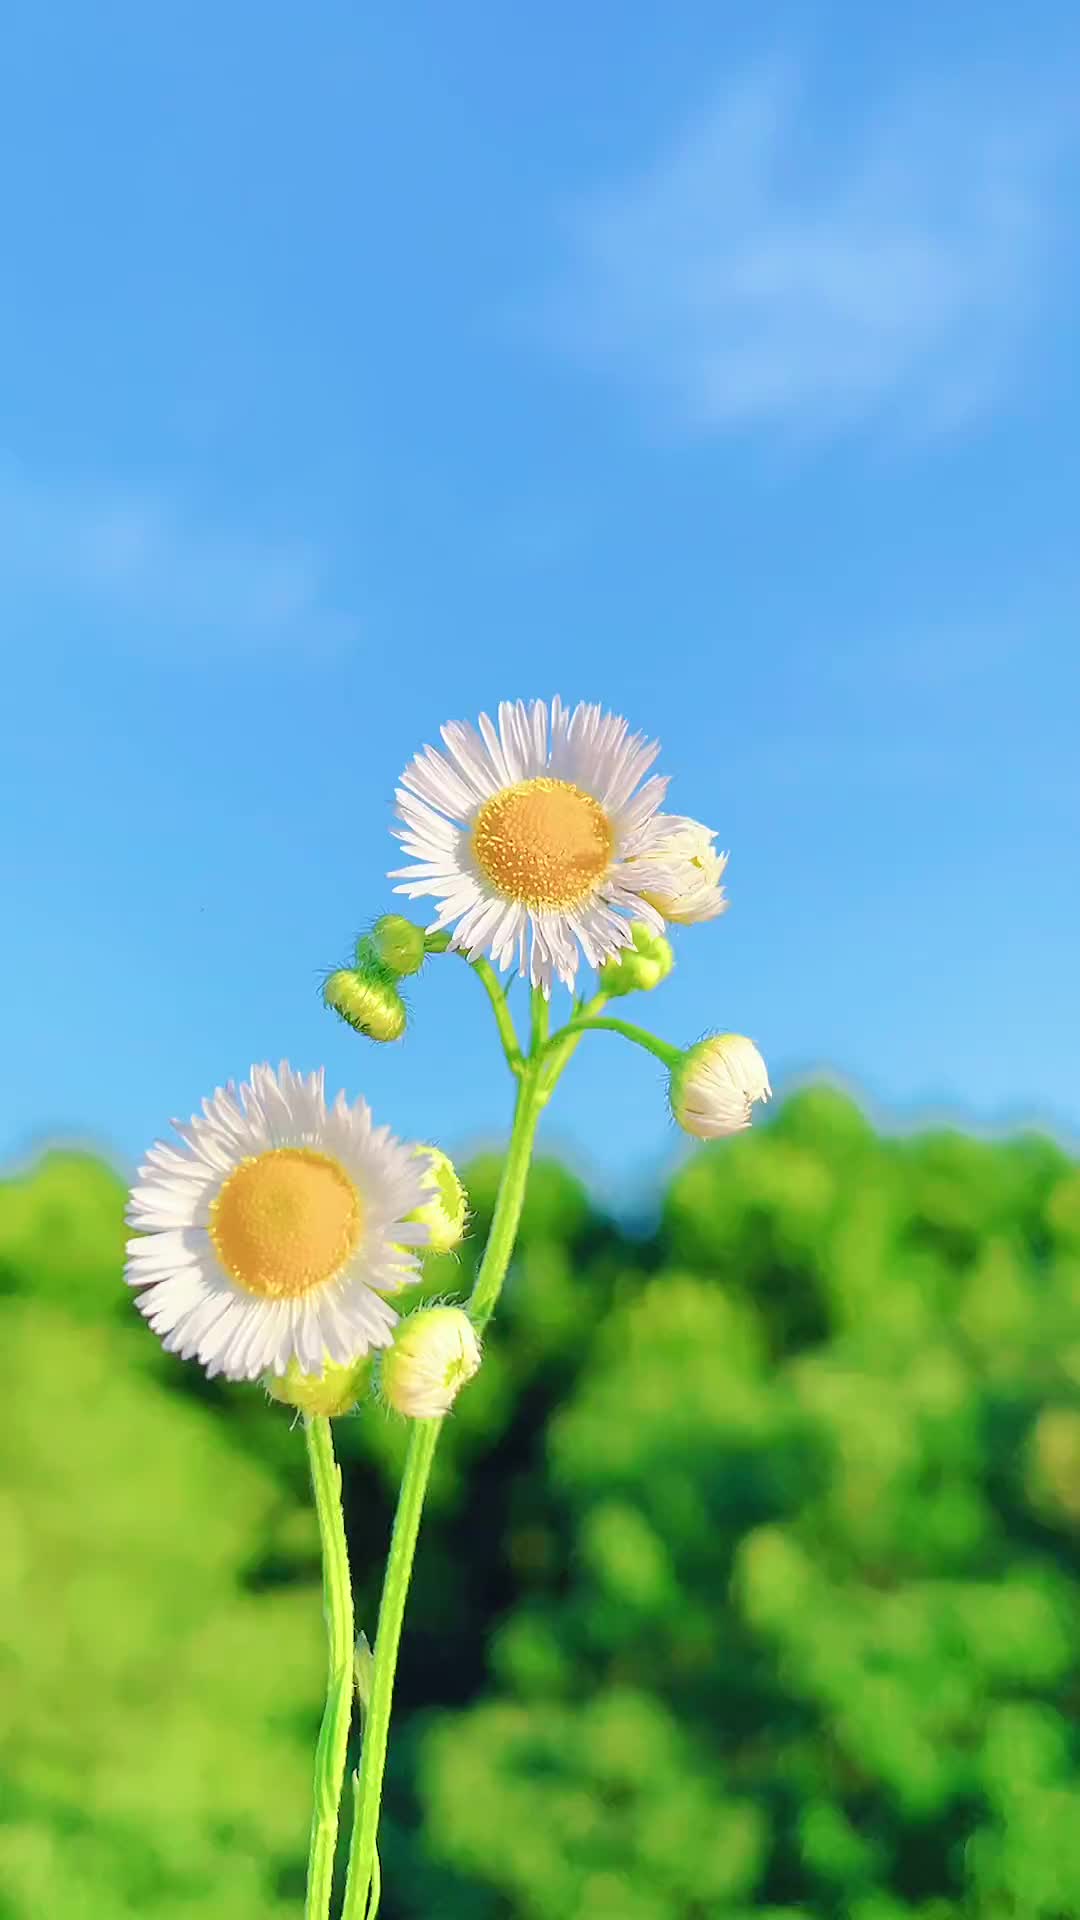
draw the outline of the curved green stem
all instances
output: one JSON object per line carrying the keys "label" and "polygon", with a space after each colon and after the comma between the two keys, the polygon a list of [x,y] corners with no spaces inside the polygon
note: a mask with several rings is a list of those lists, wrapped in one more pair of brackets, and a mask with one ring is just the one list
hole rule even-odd
{"label": "curved green stem", "polygon": [[456,950],[482,981],[492,1005],[505,1056],[512,1072],[518,1075],[523,1070],[524,1058],[507,1000],[506,990],[490,962],[482,956],[471,960],[461,949],[451,949],[451,934],[444,930],[425,935],[425,953],[430,956]]}
{"label": "curved green stem", "polygon": [[328,1640],[328,1674],[326,1702],[316,1749],[314,1796],[304,1920],[329,1920],[340,1801],[344,1778],[353,1691],[353,1607],[341,1499],[341,1475],[335,1459],[329,1419],[320,1415],[304,1419],[304,1430],[319,1527],[322,1554],[324,1606]]}
{"label": "curved green stem", "polygon": [[483,1331],[492,1316],[511,1257],[520,1219],[533,1147],[543,1101],[539,1075],[531,1062],[519,1084],[512,1129],[487,1242],[468,1305],[470,1316],[479,1331]]}
{"label": "curved green stem", "polygon": [[683,1057],[683,1051],[646,1030],[629,1022],[609,1017],[599,1018],[582,1016],[573,1019],[549,1042],[545,1052],[553,1051],[569,1038],[574,1038],[589,1031],[613,1031],[646,1049],[671,1069],[678,1065]]}
{"label": "curved green stem", "polygon": [[470,962],[472,969],[482,981],[492,1005],[500,1038],[508,1064],[515,1075],[520,1075],[525,1064],[516,1029],[509,1007],[505,990],[490,962],[481,957]]}

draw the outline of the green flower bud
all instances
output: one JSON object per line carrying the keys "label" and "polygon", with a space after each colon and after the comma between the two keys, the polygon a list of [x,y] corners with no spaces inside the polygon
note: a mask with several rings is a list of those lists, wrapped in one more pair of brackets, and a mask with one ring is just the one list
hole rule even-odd
{"label": "green flower bud", "polygon": [[399,1039],[406,1029],[407,1015],[405,1005],[391,978],[382,968],[365,972],[340,968],[329,975],[322,986],[324,1004],[335,1011],[354,1030],[378,1042],[389,1042]]}
{"label": "green flower bud", "polygon": [[631,992],[654,989],[669,975],[674,965],[674,953],[666,937],[642,922],[635,922],[631,929],[632,943],[604,962],[599,971],[600,989],[610,997],[621,997]]}
{"label": "green flower bud", "polygon": [[426,1158],[429,1163],[423,1176],[423,1184],[432,1197],[407,1217],[409,1221],[420,1222],[427,1226],[429,1237],[423,1251],[446,1255],[459,1245],[464,1235],[468,1216],[468,1202],[465,1190],[449,1157],[435,1146],[420,1145],[416,1150],[416,1156]]}
{"label": "green flower bud", "polygon": [[394,1343],[382,1356],[380,1378],[383,1397],[398,1412],[415,1419],[439,1418],[448,1412],[461,1387],[477,1373],[482,1355],[478,1336],[464,1311],[456,1307],[437,1307],[418,1311],[399,1324]]}
{"label": "green flower bud", "polygon": [[297,1409],[306,1415],[334,1417],[351,1412],[366,1392],[371,1377],[372,1359],[368,1353],[348,1365],[339,1365],[327,1361],[321,1374],[304,1373],[295,1358],[291,1360],[284,1375],[266,1375],[263,1382],[266,1391],[274,1400]]}
{"label": "green flower bud", "polygon": [[372,930],[371,945],[380,962],[394,974],[400,976],[412,975],[420,969],[425,957],[425,930],[401,915],[388,914],[379,919]]}

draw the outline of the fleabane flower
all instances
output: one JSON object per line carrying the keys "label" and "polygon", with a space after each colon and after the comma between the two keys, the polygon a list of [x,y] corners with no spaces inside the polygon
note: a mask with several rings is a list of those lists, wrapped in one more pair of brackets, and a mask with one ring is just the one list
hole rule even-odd
{"label": "fleabane flower", "polygon": [[771,1098],[771,1089],[764,1060],[755,1045],[742,1035],[724,1034],[704,1039],[689,1049],[672,1072],[670,1090],[672,1111],[680,1127],[699,1139],[719,1138],[746,1129],[751,1125],[753,1104]]}
{"label": "fleabane flower", "polygon": [[428,1229],[414,1214],[427,1201],[423,1160],[384,1127],[375,1127],[366,1101],[326,1100],[322,1072],[304,1077],[282,1063],[276,1072],[267,1065],[253,1067],[247,1084],[218,1090],[188,1125],[174,1122],[182,1147],[159,1143],[150,1149],[130,1197],[127,1219],[139,1234],[127,1243],[126,1279],[138,1292],[137,1305],[168,1350],[201,1361],[208,1374],[240,1380],[295,1371],[321,1376],[326,1366],[350,1366],[366,1352],[389,1345],[398,1316],[385,1298],[420,1277],[415,1249],[427,1245]]}
{"label": "fleabane flower", "polygon": [[657,821],[659,854],[669,866],[671,877],[667,885],[650,888],[645,897],[668,923],[687,925],[715,918],[725,911],[728,903],[720,882],[728,862],[728,854],[715,851],[715,832],[701,823],[688,818],[660,815]]}
{"label": "fleabane flower", "polygon": [[487,952],[503,970],[514,968],[549,995],[556,977],[572,987],[582,958],[595,968],[630,942],[630,921],[644,921],[662,932],[664,920],[649,895],[666,896],[679,882],[684,856],[664,849],[660,810],[668,782],[648,773],[659,747],[630,732],[624,719],[582,703],[569,712],[556,697],[549,712],[544,700],[500,704],[497,725],[481,714],[477,728],[453,722],[442,729],[445,754],[427,746],[408,766],[396,796],[401,827],[395,830],[413,864],[393,871],[399,894],[434,897],[441,905],[428,933],[452,928],[451,943],[470,957]]}

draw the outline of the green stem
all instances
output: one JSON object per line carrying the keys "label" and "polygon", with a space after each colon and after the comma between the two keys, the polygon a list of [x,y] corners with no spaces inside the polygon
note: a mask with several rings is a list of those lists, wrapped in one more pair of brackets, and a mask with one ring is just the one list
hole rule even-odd
{"label": "green stem", "polygon": [[588,1002],[576,1002],[571,1021],[545,1044],[541,1077],[541,1100],[545,1105],[559,1077],[580,1043],[583,1033],[575,1030],[582,1021],[599,1016],[608,1005],[609,996],[601,991]]}
{"label": "green stem", "polygon": [[481,957],[469,963],[482,982],[492,1005],[503,1050],[512,1072],[519,1076],[523,1070],[524,1061],[517,1033],[509,1007],[505,990],[490,962]]}
{"label": "green stem", "polygon": [[550,1001],[540,988],[533,988],[531,996],[531,1037],[530,1046],[531,1056],[535,1057],[545,1044],[548,1038],[550,1022]]}
{"label": "green stem", "polygon": [[356,1807],[342,1920],[365,1920],[375,1867],[374,1862],[394,1685],[403,1618],[425,1494],[442,1420],[416,1420],[411,1428],[380,1605],[371,1692],[365,1722]]}
{"label": "green stem", "polygon": [[366,1911],[365,1920],[376,1920],[381,1899],[381,1868],[377,1849],[373,1847],[373,1860],[369,1903]]}
{"label": "green stem", "polygon": [[[506,991],[491,963],[482,956],[473,960],[457,949],[483,983],[493,1008],[500,1037],[508,1063],[516,1076],[521,1073],[524,1062],[522,1051],[507,1000]],[[425,951],[428,955],[441,954],[451,950],[451,935],[444,930],[425,936]]]}
{"label": "green stem", "polygon": [[[441,1419],[413,1422],[400,1490],[378,1621],[370,1698],[364,1730],[359,1783],[342,1920],[364,1920],[372,1880],[395,1674],[403,1617],[424,1499],[442,1423]],[[544,1099],[536,1066],[530,1062],[519,1082],[513,1125],[485,1250],[469,1302],[470,1317],[481,1332],[491,1318],[511,1257],[521,1214],[535,1133]]]}
{"label": "green stem", "polygon": [[487,1242],[469,1301],[469,1313],[477,1329],[482,1332],[492,1316],[509,1264],[520,1220],[532,1151],[543,1101],[539,1075],[531,1062],[519,1085],[512,1129]]}
{"label": "green stem", "polygon": [[353,1697],[353,1608],[341,1498],[341,1475],[335,1459],[329,1419],[318,1415],[304,1420],[304,1431],[318,1521],[322,1553],[324,1608],[328,1641],[328,1674],[326,1702],[316,1749],[314,1796],[304,1920],[329,1920],[340,1801],[343,1785]]}
{"label": "green stem", "polygon": [[589,1031],[613,1031],[646,1049],[671,1069],[678,1065],[683,1057],[683,1051],[648,1031],[629,1022],[609,1017],[601,1018],[587,1017],[583,1015],[570,1021],[548,1044],[547,1052],[552,1052],[566,1040]]}

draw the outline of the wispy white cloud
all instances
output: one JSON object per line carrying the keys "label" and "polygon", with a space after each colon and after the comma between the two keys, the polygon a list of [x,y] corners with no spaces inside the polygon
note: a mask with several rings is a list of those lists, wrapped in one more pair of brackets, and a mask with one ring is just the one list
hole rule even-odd
{"label": "wispy white cloud", "polygon": [[715,433],[762,425],[818,434],[886,420],[917,433],[962,427],[993,404],[1046,295],[1063,205],[1058,177],[1070,125],[1047,96],[1025,106],[1017,85],[1007,90],[962,74],[954,84],[864,104],[855,123],[814,97],[789,65],[745,70],[641,175],[570,208],[566,224],[568,259],[542,310],[548,339],[629,381],[690,430]]}
{"label": "wispy white cloud", "polygon": [[333,650],[355,638],[355,621],[334,606],[324,557],[311,543],[265,539],[209,526],[152,497],[115,490],[65,486],[35,477],[13,462],[0,460],[0,550],[8,592],[36,590],[107,613],[117,624],[117,632],[151,649],[180,635],[197,651]]}

